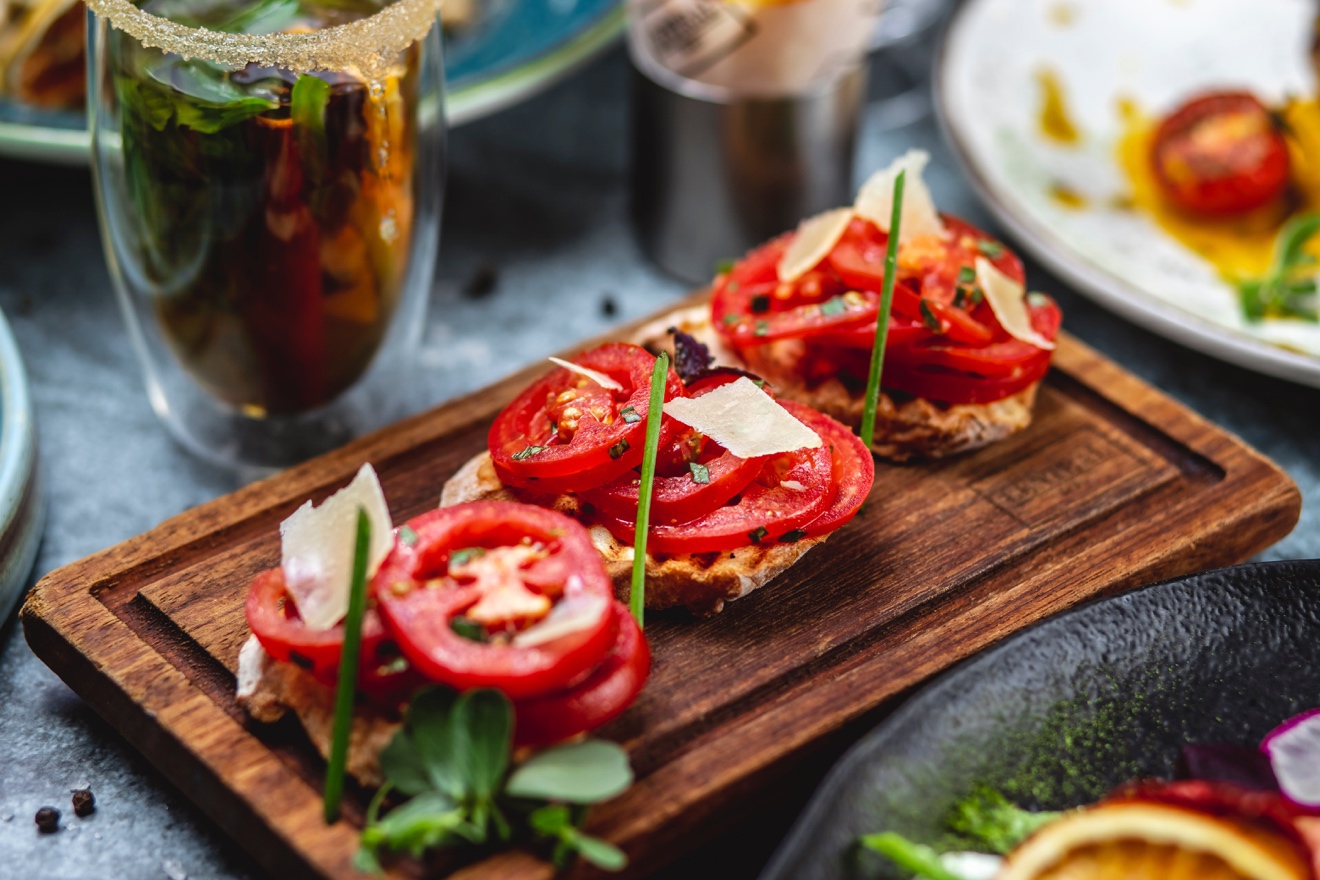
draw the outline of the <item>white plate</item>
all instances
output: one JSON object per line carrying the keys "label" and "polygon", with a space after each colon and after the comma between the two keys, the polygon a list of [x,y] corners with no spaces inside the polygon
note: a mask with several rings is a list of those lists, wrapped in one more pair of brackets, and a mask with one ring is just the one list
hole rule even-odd
{"label": "white plate", "polygon": [[37,480],[35,427],[25,371],[17,346],[4,315],[0,312],[0,625],[8,618],[25,587],[39,546],[45,518],[45,503]]}
{"label": "white plate", "polygon": [[[1055,273],[1104,306],[1157,333],[1221,359],[1271,375],[1320,387],[1320,325],[1299,321],[1244,322],[1234,292],[1207,263],[1142,215],[1109,205],[1128,188],[1114,154],[1121,129],[1118,100],[1129,97],[1149,113],[1167,110],[1197,91],[1219,87],[1249,88],[1267,102],[1316,91],[1307,55],[1317,8],[1306,0],[966,0],[950,23],[935,67],[935,100],[943,129],[990,208],[1027,251]],[[1046,68],[1060,79],[1069,111],[1084,136],[1076,146],[1053,145],[1038,133],[1041,98],[1037,76]],[[1085,209],[1067,209],[1049,194],[1057,182],[1087,197]]]}

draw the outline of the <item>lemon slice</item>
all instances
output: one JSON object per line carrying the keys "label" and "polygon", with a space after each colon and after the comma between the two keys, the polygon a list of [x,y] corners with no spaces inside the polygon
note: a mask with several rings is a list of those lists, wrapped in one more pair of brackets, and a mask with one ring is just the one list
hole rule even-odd
{"label": "lemon slice", "polygon": [[1306,880],[1309,870],[1291,843],[1281,835],[1254,824],[1157,803],[1125,802],[1105,805],[1076,813],[1043,828],[1012,853],[997,880],[1207,880]]}
{"label": "lemon slice", "polygon": [[829,254],[848,227],[853,215],[852,208],[839,208],[822,213],[801,222],[794,239],[781,258],[777,268],[779,281],[793,282],[813,269]]}

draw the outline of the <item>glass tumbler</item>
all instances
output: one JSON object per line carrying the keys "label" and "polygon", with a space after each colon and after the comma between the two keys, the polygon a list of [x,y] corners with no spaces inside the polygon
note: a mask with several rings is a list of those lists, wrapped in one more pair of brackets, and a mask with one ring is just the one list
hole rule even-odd
{"label": "glass tumbler", "polygon": [[273,470],[319,454],[407,410],[407,370],[422,330],[438,244],[444,142],[443,73],[436,0],[401,0],[386,6],[372,0],[148,0],[89,0],[89,106],[93,172],[104,247],[118,298],[142,366],[151,405],[174,435],[195,453],[223,465]]}

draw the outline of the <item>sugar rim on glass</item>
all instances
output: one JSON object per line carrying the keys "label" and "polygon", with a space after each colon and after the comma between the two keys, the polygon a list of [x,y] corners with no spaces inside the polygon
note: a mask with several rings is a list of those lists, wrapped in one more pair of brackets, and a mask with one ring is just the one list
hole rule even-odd
{"label": "sugar rim on glass", "polygon": [[355,68],[367,75],[381,71],[397,54],[425,37],[435,22],[442,0],[398,0],[367,18],[306,33],[256,35],[227,33],[185,26],[137,8],[130,0],[86,0],[86,5],[112,25],[137,39],[143,46],[177,54],[185,59],[202,58],[235,70],[250,64],[284,68],[299,74],[322,70],[347,70]]}

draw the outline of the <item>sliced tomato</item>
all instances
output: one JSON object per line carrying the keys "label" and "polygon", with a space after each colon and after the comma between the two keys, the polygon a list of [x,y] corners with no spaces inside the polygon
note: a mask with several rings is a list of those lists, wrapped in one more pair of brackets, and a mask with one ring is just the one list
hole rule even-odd
{"label": "sliced tomato", "polygon": [[1183,104],[1163,120],[1156,131],[1151,147],[1151,165],[1166,197],[1178,207],[1190,213],[1216,217],[1230,216],[1258,208],[1280,197],[1288,186],[1290,167],[1288,147],[1276,120],[1254,95],[1244,92],[1219,92],[1199,96]]}
{"label": "sliced tomato", "polygon": [[830,504],[818,517],[788,536],[781,536],[781,540],[791,537],[797,539],[826,535],[840,528],[855,517],[873,487],[875,470],[872,455],[860,438],[847,427],[830,417],[792,402],[784,404],[804,423],[815,430],[831,453],[833,490]]}
{"label": "sliced tomato", "polygon": [[[260,573],[254,580],[247,597],[245,611],[249,627],[267,653],[277,661],[291,663],[304,669],[323,684],[334,685],[338,680],[344,633],[342,624],[323,630],[310,630],[302,620],[288,591],[283,569],[277,567]],[[399,650],[386,631],[376,610],[368,607],[363,618],[358,686],[370,696],[387,703],[402,700],[420,682],[409,666],[397,662],[400,656]]]}
{"label": "sliced tomato", "polygon": [[541,745],[560,741],[596,729],[622,714],[634,701],[648,679],[651,663],[649,647],[636,621],[626,607],[616,601],[613,608],[618,633],[615,643],[606,658],[584,678],[564,690],[515,703],[515,745]]}
{"label": "sliced tomato", "polygon": [[[590,378],[560,367],[531,385],[495,418],[487,438],[496,473],[505,484],[547,492],[579,490],[607,483],[640,464],[643,451],[651,381],[655,357],[638,346],[613,342],[579,355],[573,362],[608,376],[622,386],[622,390],[606,389]],[[678,375],[670,370],[664,397],[667,401],[683,392]],[[671,424],[661,430],[672,432]]]}
{"label": "sliced tomato", "polygon": [[[481,687],[497,688],[516,701],[560,690],[601,662],[617,638],[612,583],[584,527],[552,510],[511,502],[472,502],[431,511],[406,523],[412,540],[399,540],[374,577],[372,587],[380,612],[404,655],[428,679],[462,690]],[[566,634],[538,644],[519,644],[520,637],[528,631],[520,617],[529,599],[534,604],[537,597],[550,597],[552,606],[568,603],[599,609],[594,618]],[[478,574],[471,561],[483,553],[492,562]],[[510,609],[507,626],[489,616],[504,606]],[[481,628],[481,641],[460,634],[456,626],[470,631],[474,624]]]}

